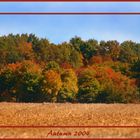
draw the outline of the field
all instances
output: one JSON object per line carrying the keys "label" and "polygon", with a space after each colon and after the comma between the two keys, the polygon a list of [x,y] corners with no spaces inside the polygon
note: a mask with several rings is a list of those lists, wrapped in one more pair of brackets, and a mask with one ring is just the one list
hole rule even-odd
{"label": "field", "polygon": [[[140,104],[70,104],[66,103],[66,104],[43,103],[37,104],[39,103],[0,103],[0,126],[58,126],[140,126]],[[105,138],[111,138],[115,137],[120,138],[140,138],[140,128],[131,127],[127,128],[123,127],[124,128],[114,127],[104,128],[100,127],[96,128],[92,127],[75,128],[71,127],[63,128],[45,127],[47,128],[41,127],[33,128],[31,127],[27,128],[21,127],[23,128],[14,127],[16,128],[4,127],[0,127],[0,138],[44,138],[49,137],[53,138],[64,137],[71,137],[82,138],[89,137],[100,138],[98,137]]]}

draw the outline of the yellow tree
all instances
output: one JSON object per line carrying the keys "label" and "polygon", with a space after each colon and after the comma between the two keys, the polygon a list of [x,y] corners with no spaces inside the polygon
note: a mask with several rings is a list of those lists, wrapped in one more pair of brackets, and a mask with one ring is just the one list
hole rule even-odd
{"label": "yellow tree", "polygon": [[72,69],[65,69],[63,73],[61,74],[62,84],[61,90],[59,92],[58,97],[58,101],[61,102],[69,101],[70,102],[74,101],[76,97],[76,95],[78,91],[77,77],[75,73]]}
{"label": "yellow tree", "polygon": [[46,101],[55,102],[56,102],[57,96],[58,93],[62,85],[62,83],[61,79],[60,74],[53,70],[48,70],[44,75],[43,83],[42,87],[42,91],[44,94],[45,96],[46,94]]}

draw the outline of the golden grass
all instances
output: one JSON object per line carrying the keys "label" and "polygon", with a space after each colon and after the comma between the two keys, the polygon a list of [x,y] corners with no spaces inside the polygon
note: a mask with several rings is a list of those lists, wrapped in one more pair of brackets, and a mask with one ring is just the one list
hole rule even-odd
{"label": "golden grass", "polygon": [[[39,104],[37,103],[0,103],[0,125],[34,125],[39,126],[37,125],[50,126],[71,126],[75,125],[82,126],[115,126],[113,125],[122,126],[140,126],[140,104],[72,104],[64,103],[66,104],[44,103]],[[13,137],[22,138],[31,138],[60,137],[79,137],[77,138],[86,137],[95,137],[97,138],[102,137],[106,138],[111,137],[111,138],[115,137],[119,137],[132,138],[130,137],[140,138],[140,128],[0,128],[0,138],[15,138]],[[51,130],[54,132],[69,132],[73,135],[65,136],[57,136],[47,135]],[[74,136],[75,131],[88,131],[90,135],[80,136]]]}

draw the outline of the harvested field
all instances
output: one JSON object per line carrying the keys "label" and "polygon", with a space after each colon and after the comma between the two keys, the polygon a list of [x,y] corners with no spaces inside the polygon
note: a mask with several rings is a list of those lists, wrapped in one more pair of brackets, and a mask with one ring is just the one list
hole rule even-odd
{"label": "harvested field", "polygon": [[[0,103],[0,126],[140,126],[140,104],[67,104],[69,103],[64,104],[44,103],[27,103],[29,104],[23,103]],[[0,127],[0,138],[46,138],[51,137],[55,138],[62,137],[68,137],[83,138],[88,137],[93,138],[115,138],[113,137],[122,138],[140,138],[140,128],[132,127],[127,128],[125,127],[111,127],[107,128],[99,127],[96,128],[92,127],[80,127],[75,128],[71,127],[60,128],[48,127],[38,127],[34,128],[30,127],[26,128],[22,127],[23,128],[14,127],[16,128],[4,127]]]}

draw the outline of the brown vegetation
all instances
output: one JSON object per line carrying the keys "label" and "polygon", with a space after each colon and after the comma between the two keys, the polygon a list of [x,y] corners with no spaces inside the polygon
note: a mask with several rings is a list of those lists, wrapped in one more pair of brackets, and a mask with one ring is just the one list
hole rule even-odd
{"label": "brown vegetation", "polygon": [[[49,126],[102,126],[140,126],[140,104],[75,104],[45,103],[37,104],[39,103],[27,103],[29,104],[23,103],[0,103],[0,125],[3,126],[9,125],[12,126]],[[136,137],[140,137],[140,128],[0,128],[0,138],[15,137],[20,138],[18,137],[31,138],[38,138],[53,137],[47,135],[50,130],[55,131],[69,132],[82,131],[88,131],[91,133],[87,136],[76,136],[79,137],[112,137],[123,137],[127,138]],[[74,137],[73,135],[69,137]],[[54,136],[57,137],[59,136]]]}

